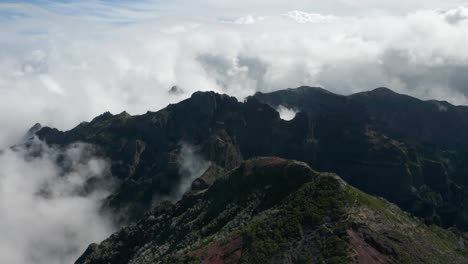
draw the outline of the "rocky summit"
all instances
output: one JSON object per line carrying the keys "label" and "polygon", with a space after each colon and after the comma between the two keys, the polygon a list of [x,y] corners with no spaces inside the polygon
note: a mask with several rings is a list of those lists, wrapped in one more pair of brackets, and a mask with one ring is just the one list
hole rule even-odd
{"label": "rocky summit", "polygon": [[[211,92],[196,92],[190,98],[156,112],[133,116],[125,112],[116,115],[105,113],[68,131],[36,125],[28,132],[28,137],[35,136],[51,145],[64,147],[75,142],[83,142],[93,145],[96,154],[110,160],[112,177],[117,181],[115,190],[105,201],[102,209],[111,213],[122,229],[100,244],[91,246],[76,263],[344,263],[349,262],[378,263],[467,263],[464,232],[468,230],[468,137],[468,108],[434,100],[424,101],[383,88],[347,96],[338,95],[320,88],[301,87],[269,93],[258,93],[241,102],[232,97]],[[292,120],[282,120],[279,109],[289,109],[296,114]],[[331,173],[319,173],[311,169]]]}

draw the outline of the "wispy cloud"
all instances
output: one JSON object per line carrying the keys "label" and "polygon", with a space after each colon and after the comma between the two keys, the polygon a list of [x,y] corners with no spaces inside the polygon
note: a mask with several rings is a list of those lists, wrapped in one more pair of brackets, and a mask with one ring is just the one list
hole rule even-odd
{"label": "wispy cloud", "polygon": [[[34,139],[30,148],[17,147],[13,150],[6,150],[0,154],[0,220],[0,263],[27,264],[31,263],[44,264],[52,264],[73,263],[90,242],[100,242],[113,231],[112,222],[104,215],[100,213],[101,200],[108,195],[109,191],[105,183],[94,189],[90,189],[86,182],[91,180],[109,182],[105,177],[109,177],[109,165],[105,160],[92,156],[92,147],[84,144],[75,144],[65,149],[52,148]],[[59,159],[61,166],[57,163]]]}

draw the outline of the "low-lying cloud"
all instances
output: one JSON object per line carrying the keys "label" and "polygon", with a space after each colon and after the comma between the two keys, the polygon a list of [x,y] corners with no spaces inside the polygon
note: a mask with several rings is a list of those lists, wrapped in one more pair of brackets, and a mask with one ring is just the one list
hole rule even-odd
{"label": "low-lying cloud", "polygon": [[[3,151],[0,155],[0,263],[19,264],[54,264],[73,263],[90,242],[99,242],[108,236],[113,230],[113,226],[110,220],[100,212],[101,201],[110,191],[109,166],[105,160],[92,156],[92,147],[84,144],[73,144],[64,150],[50,147],[34,139],[30,148],[20,147]],[[101,183],[93,188],[89,181],[105,180],[106,184]]]}
{"label": "low-lying cloud", "polygon": [[174,193],[174,198],[177,199],[181,198],[184,193],[190,189],[193,181],[201,176],[208,169],[211,164],[210,162],[205,160],[198,152],[196,147],[190,144],[186,143],[181,143],[179,153],[177,159],[179,169],[180,181]]}
{"label": "low-lying cloud", "polygon": [[293,120],[297,113],[297,111],[291,108],[288,108],[282,105],[280,105],[275,109],[277,110],[279,114],[281,119],[288,121]]}

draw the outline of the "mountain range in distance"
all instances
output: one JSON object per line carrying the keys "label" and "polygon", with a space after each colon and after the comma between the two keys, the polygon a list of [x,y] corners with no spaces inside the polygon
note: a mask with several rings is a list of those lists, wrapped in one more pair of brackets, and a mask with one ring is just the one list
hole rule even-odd
{"label": "mountain range in distance", "polygon": [[[468,108],[434,100],[424,101],[383,88],[346,96],[335,94],[320,88],[300,87],[268,93],[257,93],[240,103],[236,98],[211,92],[196,92],[188,99],[155,112],[132,116],[124,112],[117,115],[105,113],[68,131],[37,125],[30,130],[28,137],[35,136],[48,144],[63,148],[75,142],[92,144],[95,154],[109,159],[111,175],[116,182],[115,190],[103,202],[102,210],[111,213],[121,229],[100,244],[91,244],[76,263],[354,263],[468,263],[467,238],[468,212]],[[283,120],[278,112],[280,108],[292,109],[296,114],[292,120]],[[89,189],[103,183],[89,179]],[[24,146],[33,148],[33,143],[29,141]]]}

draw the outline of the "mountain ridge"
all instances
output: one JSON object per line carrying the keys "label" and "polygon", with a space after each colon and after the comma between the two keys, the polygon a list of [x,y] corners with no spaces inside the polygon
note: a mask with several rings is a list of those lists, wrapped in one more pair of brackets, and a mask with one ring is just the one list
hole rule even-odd
{"label": "mountain ridge", "polygon": [[[351,184],[371,194],[384,197],[431,223],[436,223],[446,227],[456,225],[461,228],[468,228],[468,219],[464,213],[468,203],[468,193],[464,190],[468,184],[466,176],[468,156],[456,136],[444,136],[445,131],[431,127],[432,123],[447,115],[452,116],[449,123],[468,118],[463,112],[452,110],[441,113],[433,103],[398,94],[382,88],[369,92],[347,96],[337,95],[320,88],[301,87],[264,94],[258,93],[240,103],[236,98],[211,92],[196,92],[189,98],[177,104],[172,104],[160,111],[134,116],[123,113],[116,115],[105,113],[66,132],[45,127],[35,133],[38,137],[50,144],[66,145],[76,141],[83,141],[97,146],[101,154],[112,159],[112,172],[120,181],[120,188],[107,200],[105,208],[113,210],[122,223],[134,221],[152,207],[154,197],[174,196],[175,186],[186,177],[180,174],[178,161],[183,144],[193,146],[201,157],[224,170],[235,169],[243,160],[258,156],[276,156],[303,161],[319,170],[336,172]],[[299,111],[291,121],[283,121],[275,109],[279,104]],[[445,133],[464,134],[464,127],[456,127]],[[427,109],[441,117],[419,117]],[[424,124],[426,119],[433,121],[428,126],[411,129],[411,125]],[[404,111],[413,111],[417,113],[410,120]],[[404,105],[399,103],[410,100],[410,104]],[[381,94],[391,94],[391,99]]]}
{"label": "mountain ridge", "polygon": [[462,245],[467,239],[464,235],[452,233],[436,227],[429,228],[419,221],[402,212],[396,207],[385,201],[367,195],[350,186],[334,174],[316,172],[304,163],[273,157],[262,157],[245,161],[236,169],[227,173],[206,190],[189,192],[176,204],[162,204],[144,216],[142,220],[121,230],[100,244],[92,244],[78,260],[76,264],[111,263],[131,263],[135,264],[154,263],[421,263],[447,261],[451,263],[462,263],[467,262],[466,251]]}
{"label": "mountain ridge", "polygon": [[[381,196],[397,204],[403,209],[421,218],[428,224],[436,224],[446,227],[455,226],[465,230],[468,226],[466,211],[468,201],[466,173],[468,154],[443,144],[430,145],[401,135],[380,125],[368,110],[383,105],[372,100],[387,100],[388,94],[400,101],[401,96],[413,102],[427,104],[432,103],[396,93],[384,88],[348,96],[337,95],[320,88],[301,87],[264,94],[258,93],[241,102],[232,97],[211,92],[196,92],[188,99],[155,112],[132,116],[125,112],[115,115],[107,112],[66,132],[46,127],[35,131],[35,135],[49,144],[65,146],[76,141],[81,141],[95,145],[99,154],[112,160],[111,170],[118,182],[116,191],[106,200],[102,210],[111,211],[119,225],[135,222],[155,205],[155,199],[177,199],[178,186],[185,178],[202,176],[196,182],[201,186],[207,187],[217,180],[215,175],[236,168],[244,160],[259,156],[275,156],[304,161],[318,170],[336,172],[351,184],[373,195]],[[216,173],[188,176],[180,171],[180,155],[184,144],[193,147],[197,155],[206,160]],[[291,121],[282,120],[275,108],[281,104],[299,111]]]}
{"label": "mountain ridge", "polygon": [[[63,147],[78,141],[93,145],[98,154],[111,161],[111,172],[115,179],[117,188],[104,202],[102,210],[110,211],[119,226],[133,226],[119,235],[113,235],[103,249],[96,245],[91,246],[77,263],[95,263],[109,252],[117,251],[128,252],[129,248],[113,248],[113,241],[127,236],[125,232],[140,234],[136,225],[149,225],[144,219],[155,210],[170,219],[176,217],[169,208],[177,207],[177,200],[187,203],[185,210],[200,210],[193,204],[194,198],[203,209],[198,213],[205,214],[207,200],[197,200],[246,163],[259,162],[257,157],[281,157],[286,164],[290,160],[299,160],[318,171],[329,171],[341,176],[359,200],[359,206],[353,211],[345,210],[352,227],[361,226],[365,229],[348,228],[337,232],[340,236],[335,240],[344,251],[331,253],[337,257],[336,262],[383,260],[379,263],[404,262],[428,262],[399,250],[401,245],[414,246],[414,251],[438,259],[453,257],[455,262],[463,263],[464,234],[456,230],[468,231],[468,152],[463,150],[468,141],[462,136],[468,132],[468,113],[465,108],[433,100],[424,101],[383,88],[347,96],[334,94],[321,88],[301,87],[269,93],[257,93],[240,103],[236,98],[212,92],[197,92],[187,99],[155,112],[132,116],[125,112],[115,115],[107,112],[64,133],[54,128],[35,126],[34,134],[46,143]],[[238,237],[227,244],[216,244],[204,251],[195,251],[188,255],[179,255],[174,251],[163,256],[169,261],[176,255],[186,260],[200,261],[204,263],[222,263],[219,255],[226,250],[231,251],[234,263],[242,262],[240,257],[257,259],[259,263],[273,257],[267,246],[265,254],[243,255],[244,241]],[[277,110],[279,106],[296,110],[296,116],[289,121],[283,120]],[[385,202],[379,202],[369,195],[381,196],[420,219],[414,219]],[[154,239],[150,237],[133,248],[138,251],[148,247],[158,252],[166,247],[145,245]],[[300,259],[308,257],[286,248],[283,254]],[[308,238],[311,242],[306,248],[323,238],[323,233],[314,233]],[[424,252],[432,246],[418,239],[432,241],[437,244],[433,249],[441,255]],[[309,204],[308,200],[301,199],[298,203],[288,204],[294,208]],[[245,192],[246,197],[269,191],[260,189]],[[127,258],[137,257],[134,263],[147,263],[144,256],[131,255]],[[391,242],[393,230],[401,236],[397,245]],[[324,249],[311,254],[319,258],[328,258]],[[276,200],[266,207],[281,208],[282,201]],[[248,190],[258,179],[243,183]],[[408,226],[417,227],[421,234],[412,233]],[[263,217],[259,210],[248,217]],[[435,225],[455,230],[449,231],[432,227]],[[204,165],[195,170],[190,168],[196,163]],[[190,236],[192,232],[185,230],[180,236]],[[197,218],[189,213],[187,223]],[[170,244],[169,233],[162,241]],[[230,214],[218,207],[219,214]],[[244,230],[242,225],[236,225],[235,230]],[[298,241],[293,238],[283,238],[284,241]],[[185,242],[189,249],[193,246],[192,242]],[[342,201],[349,203],[353,200],[348,197]],[[209,262],[203,256],[217,260]],[[161,202],[168,199],[176,204]],[[376,222],[385,222],[383,226],[376,225]],[[278,242],[271,242],[274,249]],[[387,232],[379,237],[378,232]],[[239,217],[236,212],[232,217]]]}

